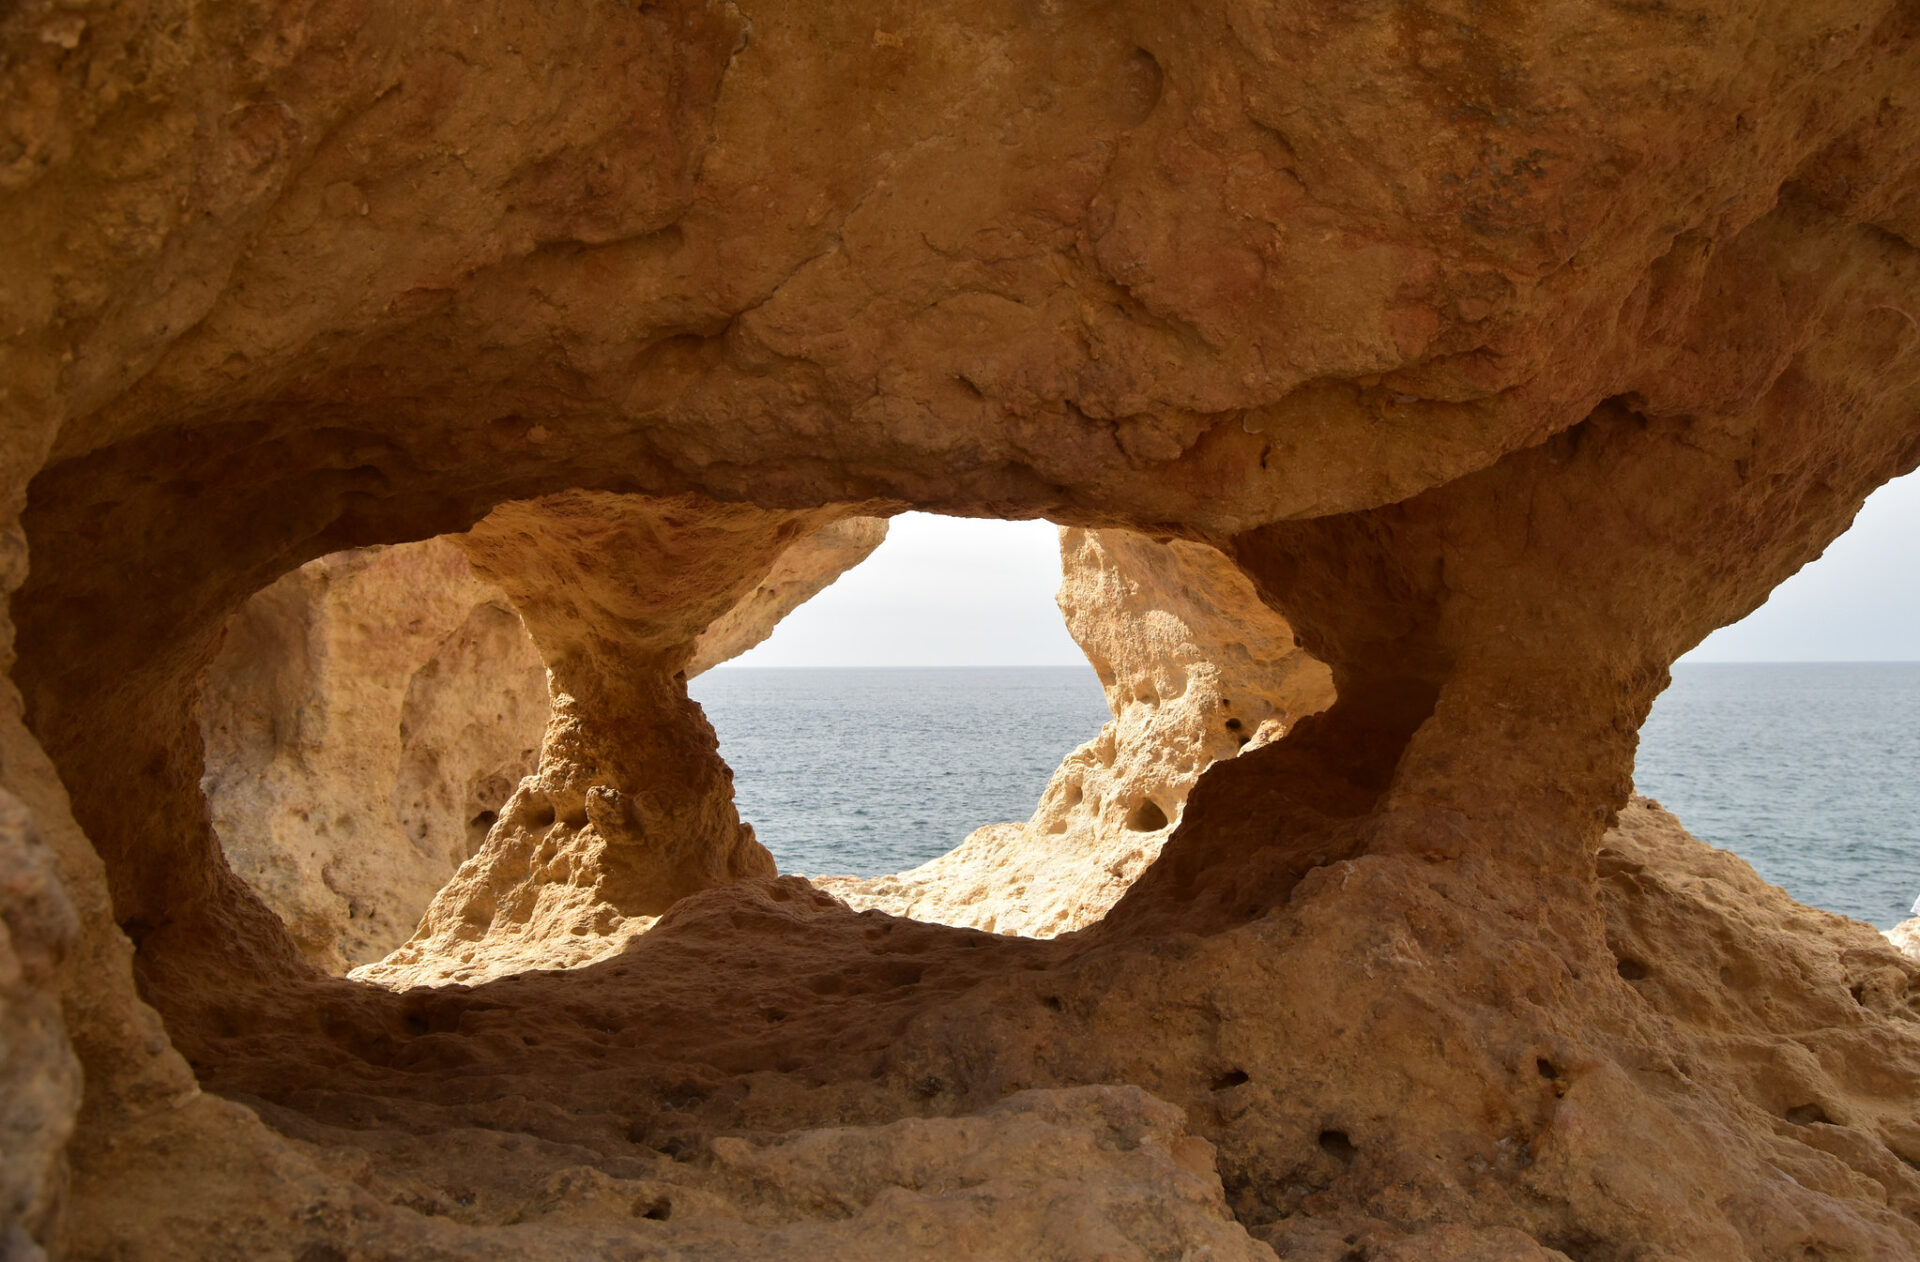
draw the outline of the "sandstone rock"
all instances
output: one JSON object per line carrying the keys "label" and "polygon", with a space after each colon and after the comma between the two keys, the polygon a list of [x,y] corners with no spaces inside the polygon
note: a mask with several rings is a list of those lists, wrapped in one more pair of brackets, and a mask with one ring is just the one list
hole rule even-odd
{"label": "sandstone rock", "polygon": [[334,974],[381,957],[406,939],[432,896],[479,846],[513,788],[533,767],[548,709],[546,668],[500,590],[474,578],[457,545],[438,540],[337,554],[308,563],[255,596],[231,620],[202,692],[207,799],[227,862],[282,920],[306,959]]}
{"label": "sandstone rock", "polygon": [[[723,1140],[974,1114],[1021,1090],[1132,1083],[1175,1105],[1216,1151],[1229,1209],[1254,1231],[1302,1215],[1454,1235],[1510,1228],[1573,1257],[1891,1258],[1916,1254],[1911,1101],[1920,1076],[1909,964],[1877,934],[1797,909],[1696,848],[1624,834],[1635,734],[1674,659],[1823,550],[1874,487],[1920,463],[1920,165],[1916,12],[1890,0],[1418,9],[1376,6],[707,4],[185,9],[171,0],[64,9],[28,2],[0,10],[0,277],[0,567],[17,695],[0,707],[0,776],[28,809],[79,920],[72,945],[8,1004],[58,999],[83,1075],[68,1208],[21,1229],[82,1254],[526,1256],[515,1225],[436,1212],[533,1199],[555,1174],[589,1164],[611,1180]],[[830,521],[914,508],[1131,529],[1216,545],[1334,677],[1336,704],[1200,776],[1160,854],[1098,925],[1045,942],[855,912],[758,869],[696,720],[667,686],[704,628],[767,577],[785,540]],[[596,570],[595,532],[653,529],[569,509],[560,536],[490,551],[572,706],[518,823],[497,828],[426,938],[536,947],[546,932],[659,914],[656,927],[585,967],[402,993],[321,975],[224,862],[206,810],[196,694],[227,618],[254,592],[320,555],[463,531],[501,507],[572,494],[686,507],[627,574]],[[60,1176],[44,1136],[8,1176],[36,1207]],[[617,1255],[633,1216],[558,1255]],[[687,826],[649,841],[649,809]]]}
{"label": "sandstone rock", "polygon": [[748,601],[754,608],[728,624],[709,649],[755,643],[755,627],[810,585],[818,591],[827,565],[857,559],[879,541],[869,532],[833,537],[781,571],[776,568],[796,544],[837,521],[833,513],[778,512],[685,499],[668,501],[590,493],[572,493],[501,507],[458,540],[480,573],[504,589],[524,618],[549,669],[553,707],[535,774],[518,784],[485,844],[433,899],[412,938],[386,958],[356,970],[354,977],[391,986],[476,982],[537,966],[569,968],[612,954],[677,900],[706,886],[775,873],[774,861],[734,811],[731,773],[719,756],[717,738],[686,690],[687,671],[707,629]]}
{"label": "sandstone rock", "polygon": [[[203,786],[227,862],[281,919],[306,959],[335,974],[379,959],[409,937],[432,897],[480,846],[516,784],[533,769],[549,713],[545,666],[503,591],[474,577],[457,543],[441,539],[317,558],[255,595],[232,618],[201,695],[207,770]],[[778,621],[872,551],[885,536],[885,520],[853,517],[801,538],[785,551],[765,581],[700,636],[689,676],[763,641]]]}
{"label": "sandstone rock", "polygon": [[833,522],[798,539],[782,553],[765,579],[750,593],[701,633],[685,674],[690,679],[728,661],[767,640],[779,622],[865,558],[885,540],[888,524],[885,518],[855,517]]}
{"label": "sandstone rock", "polygon": [[[652,1258],[834,1257],[878,1262],[959,1254],[986,1259],[1058,1258],[1071,1262],[1117,1257],[1208,1257],[1230,1262],[1269,1262],[1275,1255],[1230,1217],[1207,1143],[1189,1133],[1179,1110],[1131,1086],[1024,1092],[976,1115],[806,1130],[768,1141],[716,1138],[709,1161],[691,1165],[655,1155],[612,1173],[554,1145],[520,1149],[550,1172],[494,1206],[469,1189],[465,1204],[430,1202],[432,1193],[415,1183],[409,1197],[433,1216],[379,1198],[398,1194],[381,1163],[365,1161],[333,1169],[302,1155],[282,1155],[266,1168],[229,1165],[209,1195],[241,1216],[266,1202],[295,1208],[289,1241],[349,1240],[351,1247],[388,1252],[505,1259]],[[151,1169],[129,1163],[133,1184],[119,1196],[173,1229],[155,1239],[143,1258],[186,1259],[209,1256],[224,1240],[158,1202]],[[475,1135],[467,1187],[484,1186],[513,1155]],[[74,1241],[82,1253],[116,1236],[88,1222]],[[242,1114],[229,1121],[242,1136],[261,1128]],[[127,1146],[149,1150],[158,1137],[137,1136]]]}
{"label": "sandstone rock", "polygon": [[1904,955],[1920,963],[1920,916],[1906,920],[1885,932],[1889,942]]}
{"label": "sandstone rock", "polygon": [[67,1142],[71,1136],[80,1096],[80,1068],[69,1044],[56,984],[59,966],[78,933],[76,919],[26,807],[11,794],[0,789],[0,1256],[30,1258],[33,1238],[46,1236],[60,1207]]}
{"label": "sandstone rock", "polygon": [[1057,598],[1068,627],[1097,673],[1114,717],[1093,740],[1066,756],[1025,825],[991,825],[977,830],[954,850],[908,872],[875,878],[823,877],[814,882],[857,909],[874,908],[917,919],[1043,938],[1080,928],[1101,917],[1154,859],[1180,818],[1188,792],[1210,764],[1280,738],[1293,721],[1333,702],[1327,668],[1298,650],[1287,622],[1260,602],[1241,571],[1213,547],[1184,541],[1160,541],[1125,530],[1061,531],[1062,581]]}

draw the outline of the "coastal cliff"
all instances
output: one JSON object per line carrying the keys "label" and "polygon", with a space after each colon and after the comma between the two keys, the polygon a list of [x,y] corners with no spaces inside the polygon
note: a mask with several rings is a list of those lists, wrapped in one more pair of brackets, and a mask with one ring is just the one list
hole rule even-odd
{"label": "coastal cliff", "polygon": [[[1674,660],[1823,551],[1874,488],[1920,463],[1920,14],[1896,0],[1497,5],[588,3],[467,7],[34,1],[0,9],[0,660],[0,1240],[9,1254],[83,1258],[1159,1256],[1405,1259],[1893,1258],[1920,1254],[1918,967],[1874,931],[1795,905],[1631,795],[1635,735]],[[770,584],[801,537],[909,509],[1031,520],[1211,549],[1233,568],[1219,609],[1252,646],[1277,617],[1330,682],[1331,703],[1194,774],[1182,804],[1158,798],[1140,678],[1115,664],[1117,791],[1158,846],[1098,920],[1045,940],[858,910],[773,866],[733,808],[727,769],[683,682],[705,632]],[[332,975],[231,865],[207,791],[206,679],[246,602],[315,559],[446,536],[511,603],[548,672],[553,710],[537,761],[377,984]],[[1105,793],[1068,835],[1107,838]],[[451,859],[454,811],[429,830]]]}

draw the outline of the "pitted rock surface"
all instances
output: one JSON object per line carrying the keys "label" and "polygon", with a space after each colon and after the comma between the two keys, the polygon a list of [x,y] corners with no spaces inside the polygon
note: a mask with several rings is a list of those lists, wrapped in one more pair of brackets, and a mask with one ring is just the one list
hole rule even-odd
{"label": "pitted rock surface", "polygon": [[[1798,907],[1630,796],[1634,736],[1676,658],[1822,552],[1874,488],[1920,462],[1920,13],[1899,0],[1492,4],[757,5],[749,0],[429,7],[132,1],[0,11],[0,589],[8,591],[0,782],[25,808],[0,997],[35,1033],[0,1045],[8,1112],[32,1133],[4,1159],[7,1247],[85,1257],[645,1257],[651,1170],[766,1170],[792,1254],[945,1253],[984,1203],[1024,1257],[1057,1237],[1033,1199],[1099,1206],[1081,1238],[1141,1249],[1346,1246],[1365,1257],[1890,1258],[1917,1254],[1913,965],[1872,930]],[[798,535],[911,508],[1132,530],[1216,547],[1331,675],[1335,703],[1199,776],[1159,854],[1099,923],[1045,942],[856,911],[770,868],[732,810],[725,769],[678,682],[703,630],[764,582]],[[317,556],[471,530],[468,555],[511,595],[564,695],[538,768],[415,936],[443,960],[463,942],[580,966],[397,991],[324,975],[225,862],[207,811],[198,692],[227,620],[250,596]],[[1150,1092],[1214,1150],[1229,1228],[1197,1161],[1093,1157],[1049,1200],[1049,1135],[1103,1130],[990,1111],[1025,1094],[1107,1086]],[[915,1201],[902,1136],[976,1155],[1014,1152],[1017,1180],[961,1204]],[[779,1154],[846,1153],[842,1206]],[[667,1226],[727,1238],[730,1212],[693,1199]],[[1146,1240],[1129,1223],[1145,1203],[1187,1235]]]}
{"label": "pitted rock surface", "polygon": [[1215,548],[1183,540],[1159,541],[1127,530],[1061,531],[1062,581],[1057,598],[1067,626],[1095,669],[1114,717],[1093,740],[1068,754],[1047,785],[1029,821],[978,828],[954,850],[910,871],[873,878],[818,876],[814,882],[857,909],[874,908],[916,919],[1043,938],[1077,929],[1099,920],[1156,857],[1180,818],[1189,791],[1209,765],[1279,739],[1296,719],[1330,706],[1335,696],[1325,667],[1298,648],[1287,621],[1260,602],[1243,573]]}

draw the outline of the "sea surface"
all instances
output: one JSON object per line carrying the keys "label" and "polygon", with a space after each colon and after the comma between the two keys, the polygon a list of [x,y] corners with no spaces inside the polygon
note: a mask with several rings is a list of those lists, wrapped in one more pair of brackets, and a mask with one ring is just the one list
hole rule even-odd
{"label": "sea surface", "polygon": [[[1096,733],[1109,715],[1091,668],[766,669],[722,667],[693,680],[691,690],[719,732],[722,753],[733,768],[739,807],[787,872],[875,875],[911,867],[945,852],[981,824],[1026,820],[1059,759]],[[1904,917],[1920,890],[1920,663],[1887,664],[1680,664],[1643,732],[1636,778],[1639,790],[1674,811],[1697,837],[1736,852],[1800,900],[1889,928]]]}
{"label": "sea surface", "polygon": [[1920,891],[1920,663],[1679,664],[1642,732],[1636,787],[1677,814],[1696,837],[1741,855],[1765,878],[1807,903],[1888,928],[1906,917]]}
{"label": "sea surface", "polygon": [[1095,736],[1110,716],[1097,678],[1089,666],[1004,668],[717,668],[691,680],[690,689],[719,734],[722,755],[733,769],[739,810],[786,872],[872,876],[904,870],[948,851],[979,825],[1027,820],[1050,776],[1066,753]]}

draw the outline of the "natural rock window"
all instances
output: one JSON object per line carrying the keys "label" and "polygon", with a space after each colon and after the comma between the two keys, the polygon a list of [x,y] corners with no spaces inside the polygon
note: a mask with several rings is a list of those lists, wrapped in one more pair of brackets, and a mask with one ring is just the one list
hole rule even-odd
{"label": "natural rock window", "polygon": [[[201,720],[208,770],[201,784],[228,863],[281,919],[300,951],[320,968],[398,983],[492,973],[501,965],[472,950],[453,969],[416,945],[401,953],[411,970],[380,962],[407,942],[435,895],[482,847],[524,778],[534,775],[550,713],[545,665],[503,590],[475,576],[462,541],[449,538],[329,556],[302,567],[256,595],[231,619],[203,689]],[[1325,670],[1297,649],[1283,619],[1247,620],[1258,602],[1231,564],[1209,547],[1118,532],[1061,531],[1060,607],[1106,692],[1112,720],[1055,772],[1029,822],[985,825],[952,851],[906,873],[868,878],[807,873],[850,905],[1007,933],[1046,937],[1094,922],[1157,855],[1192,785],[1209,764],[1280,736],[1292,721],[1332,700]],[[686,671],[695,676],[764,639],[783,616],[861,558],[884,536],[884,521],[855,518],[823,529],[787,550],[752,591],[700,633]],[[608,790],[589,790],[576,814],[561,818],[536,778],[519,798],[509,830],[626,826]],[[584,962],[621,940],[604,910],[584,933],[577,926],[546,947],[531,933],[510,958],[518,968]],[[619,918],[637,932],[653,920]]]}
{"label": "natural rock window", "polygon": [[1052,937],[1098,921],[1159,854],[1193,786],[1209,765],[1282,736],[1295,721],[1332,703],[1329,672],[1298,647],[1286,620],[1266,610],[1234,565],[1212,547],[1118,530],[1062,530],[1062,579],[1057,599],[1068,627],[1097,674],[1113,717],[1093,739],[1065,756],[1027,822],[983,826],[953,850],[907,872],[867,879],[827,876],[816,883],[854,907],[879,909],[917,919],[1035,937]]}
{"label": "natural rock window", "polygon": [[534,769],[548,712],[546,670],[518,617],[500,589],[476,580],[455,543],[439,540],[343,553],[310,562],[257,594],[232,617],[199,698],[207,768],[202,784],[227,863],[278,915],[306,959],[335,973],[375,961],[406,941],[433,895],[481,845],[515,786]]}
{"label": "natural rock window", "polygon": [[[436,893],[481,849],[522,780],[535,772],[551,713],[548,670],[506,592],[474,574],[466,552],[471,536],[332,555],[310,563],[257,594],[231,618],[203,689],[200,712],[208,770],[201,784],[228,864],[279,917],[306,958],[331,973],[374,964],[407,941]],[[764,639],[774,622],[871,550],[884,534],[884,521],[857,518],[830,524],[785,550],[752,588],[695,637],[686,670],[696,674]],[[584,827],[615,790],[588,790],[582,812],[558,819],[543,790],[521,800],[521,825]],[[594,822],[618,828],[617,811]],[[578,958],[562,949],[555,963]]]}
{"label": "natural rock window", "polygon": [[[1874,488],[1920,464],[1920,10],[1887,0],[1570,4],[921,4],[175,5],[0,6],[0,874],[0,1251],[29,1258],[894,1257],[970,1251],[1009,1257],[1882,1259],[1920,1257],[1920,969],[1871,928],[1801,906],[1631,792],[1637,733],[1677,659],[1823,552]],[[962,877],[829,892],[780,874],[734,806],[715,739],[683,687],[702,639],[809,538],[911,510],[1062,522],[1129,570],[1127,537],[1214,548],[1239,645],[1282,621],[1334,688],[1326,709],[1199,706],[1210,687],[1136,619],[1144,651],[1088,644],[1115,681],[1113,727],[1068,760],[1031,820],[941,858]],[[204,680],[245,602],[316,558],[448,536],[515,610],[545,666],[552,709],[538,760],[404,943],[350,981],[319,967],[327,936],[274,913],[225,861],[208,802],[241,800],[206,755]],[[433,791],[422,761],[365,805],[436,864],[468,845],[507,742]],[[495,629],[459,617],[387,702],[393,768],[450,730],[430,696]],[[1005,886],[1038,840],[1094,861]]]}

